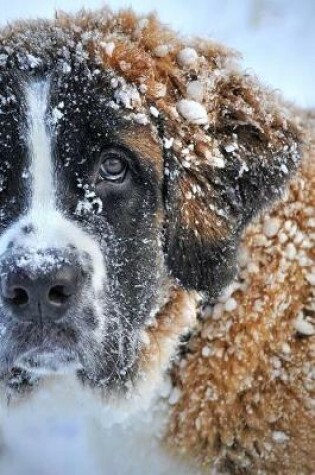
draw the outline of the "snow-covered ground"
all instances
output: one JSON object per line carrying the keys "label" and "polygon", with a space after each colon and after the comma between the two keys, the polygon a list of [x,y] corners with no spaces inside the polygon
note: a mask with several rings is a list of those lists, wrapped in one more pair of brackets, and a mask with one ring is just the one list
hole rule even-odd
{"label": "snow-covered ground", "polygon": [[[72,382],[65,387],[57,385],[50,391],[43,391],[28,405],[10,409],[4,413],[1,424],[6,445],[11,449],[0,459],[0,475],[7,475],[121,475],[132,475],[172,473],[176,471],[170,462],[152,458],[154,440],[150,438],[150,433],[159,430],[158,415],[152,414],[138,426],[129,442],[124,442],[121,430],[113,418],[113,413],[105,408],[100,408],[88,394],[83,396]],[[313,83],[315,68],[315,30],[313,26],[315,15],[315,2],[311,0],[159,0],[108,0],[108,4],[114,8],[130,5],[143,14],[155,8],[162,20],[184,34],[191,35],[210,36],[243,52],[245,67],[255,70],[262,79],[276,89],[281,89],[286,97],[301,105],[310,107],[315,105],[315,90]],[[82,6],[92,8],[104,5],[103,0],[12,0],[0,0],[0,24],[19,17],[53,16],[55,9],[75,10]],[[117,418],[123,418],[125,413],[117,411]],[[122,461],[128,468],[127,473],[122,470]],[[176,472],[184,475],[186,471],[182,468]],[[192,475],[194,470],[187,468],[187,474]]]}
{"label": "snow-covered ground", "polygon": [[82,6],[89,8],[98,8],[106,3],[113,8],[132,7],[140,13],[156,10],[163,22],[169,24],[182,33],[189,35],[209,36],[227,44],[242,52],[244,59],[244,66],[255,71],[269,85],[284,92],[285,96],[303,106],[315,106],[314,76],[315,72],[315,30],[314,26],[315,10],[315,2],[311,0],[173,0],[105,0],[18,0],[12,1],[0,0],[0,24],[12,19],[22,17],[53,16],[55,9],[75,11]]}

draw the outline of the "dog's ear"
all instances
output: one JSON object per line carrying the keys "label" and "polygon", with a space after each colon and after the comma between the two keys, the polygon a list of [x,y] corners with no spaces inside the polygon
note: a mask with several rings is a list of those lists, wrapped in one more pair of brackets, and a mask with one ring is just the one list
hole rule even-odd
{"label": "dog's ear", "polygon": [[232,74],[217,84],[213,105],[209,107],[208,114],[210,118],[208,127],[202,128],[195,125],[186,126],[185,146],[187,150],[165,150],[165,198],[167,219],[165,241],[165,249],[168,266],[173,276],[179,280],[185,288],[208,292],[212,298],[230,281],[235,272],[235,258],[241,232],[254,215],[274,200],[280,197],[286,183],[296,167],[300,152],[301,135],[295,123],[288,118],[288,111],[276,105],[276,98],[271,96],[254,81],[241,75]]}

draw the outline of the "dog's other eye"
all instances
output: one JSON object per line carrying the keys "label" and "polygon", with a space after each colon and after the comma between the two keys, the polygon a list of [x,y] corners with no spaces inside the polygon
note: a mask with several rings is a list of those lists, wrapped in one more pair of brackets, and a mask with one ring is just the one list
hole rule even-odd
{"label": "dog's other eye", "polygon": [[111,149],[106,151],[102,155],[102,163],[100,167],[99,174],[101,179],[110,181],[115,182],[122,183],[126,175],[128,167],[127,160],[123,151]]}

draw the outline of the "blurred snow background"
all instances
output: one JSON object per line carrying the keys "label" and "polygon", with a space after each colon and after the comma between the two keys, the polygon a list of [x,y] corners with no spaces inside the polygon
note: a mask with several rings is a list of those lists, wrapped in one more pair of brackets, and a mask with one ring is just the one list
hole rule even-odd
{"label": "blurred snow background", "polygon": [[[315,65],[315,0],[166,0],[106,0],[113,9],[132,6],[139,13],[146,13],[153,10],[157,11],[163,22],[169,24],[175,29],[187,35],[208,36],[239,50],[243,54],[245,67],[256,72],[264,82],[276,89],[282,90],[287,98],[303,106],[310,107],[315,106],[315,89],[314,85]],[[92,9],[105,5],[105,0],[12,0],[0,0],[0,25],[17,18],[45,16],[52,17],[56,9],[75,11],[84,6]]]}

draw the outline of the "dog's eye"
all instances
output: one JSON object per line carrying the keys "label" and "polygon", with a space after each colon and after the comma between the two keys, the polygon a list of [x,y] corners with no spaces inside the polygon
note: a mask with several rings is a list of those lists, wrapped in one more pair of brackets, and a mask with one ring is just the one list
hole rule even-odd
{"label": "dog's eye", "polygon": [[102,162],[99,173],[101,179],[110,181],[115,182],[122,183],[126,175],[128,167],[126,158],[122,150],[108,150],[102,153]]}

